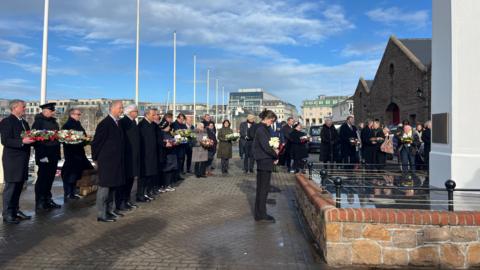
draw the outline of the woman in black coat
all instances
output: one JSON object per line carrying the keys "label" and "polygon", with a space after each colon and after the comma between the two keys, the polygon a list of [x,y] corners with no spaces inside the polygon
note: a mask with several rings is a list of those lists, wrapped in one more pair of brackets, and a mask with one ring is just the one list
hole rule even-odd
{"label": "woman in black coat", "polygon": [[265,109],[259,116],[261,120],[261,123],[257,125],[253,145],[253,156],[257,163],[257,182],[255,206],[255,220],[262,222],[275,222],[275,219],[271,216],[267,214],[266,204],[269,190],[270,189],[271,175],[274,163],[278,158],[278,149],[274,149],[270,144],[271,134],[269,128],[277,118],[274,112]]}
{"label": "woman in black coat", "polygon": [[339,135],[333,124],[331,119],[326,119],[321,131],[320,136],[321,140],[320,157],[320,161],[324,163],[331,163],[335,162],[338,158],[337,150],[338,150]]}
{"label": "woman in black coat", "polygon": [[290,136],[291,146],[291,157],[294,161],[293,168],[297,174],[299,172],[305,167],[305,161],[308,157],[308,150],[307,146],[306,133],[301,131],[302,127],[300,123],[296,123],[293,125],[293,129],[289,136]]}
{"label": "woman in black coat", "polygon": [[216,136],[216,131],[215,126],[213,122],[210,122],[208,128],[206,129],[207,131],[208,138],[212,140],[214,142],[213,147],[209,148],[208,151],[207,171],[207,176],[212,176],[213,174],[211,171],[213,168],[212,164],[217,150],[217,146],[218,142]]}
{"label": "woman in black coat", "polygon": [[159,157],[160,169],[161,177],[160,175],[161,183],[160,192],[165,192],[176,191],[172,186],[178,167],[177,156],[176,152],[177,148],[174,143],[174,138],[170,132],[171,126],[168,121],[163,118],[159,125],[161,142],[159,140]]}
{"label": "woman in black coat", "polygon": [[[63,182],[65,200],[72,199],[78,199],[79,197],[76,193],[76,183],[82,176],[83,171],[93,169],[93,167],[86,156],[84,146],[85,148],[86,142],[78,144],[64,144],[63,147],[65,161],[62,168],[61,174]],[[82,132],[85,135],[87,135],[85,130],[80,123],[81,112],[76,109],[70,110],[70,116],[67,121],[62,127],[63,130],[73,130]]]}

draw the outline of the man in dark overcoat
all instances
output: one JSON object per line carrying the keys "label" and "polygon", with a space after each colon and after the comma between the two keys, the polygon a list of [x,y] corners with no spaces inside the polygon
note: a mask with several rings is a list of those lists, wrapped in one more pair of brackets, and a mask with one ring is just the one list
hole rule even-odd
{"label": "man in dark overcoat", "polygon": [[244,149],[243,154],[244,152],[244,165],[243,167],[244,173],[253,173],[253,169],[255,161],[253,157],[253,148],[252,150],[254,136],[255,116],[253,115],[248,115],[246,121],[240,124],[240,137],[244,139],[244,146],[243,144]]}
{"label": "man in dark overcoat", "polygon": [[140,169],[141,178],[137,187],[137,197],[136,195],[137,202],[145,202],[153,200],[154,198],[153,188],[159,172],[158,167],[158,149],[157,125],[154,121],[154,118],[157,113],[157,109],[151,108],[146,110],[144,119],[139,123],[140,145],[141,171]]}
{"label": "man in dark overcoat", "polygon": [[118,216],[113,210],[114,193],[115,189],[125,184],[125,174],[124,170],[125,164],[125,153],[124,148],[125,142],[124,135],[119,122],[119,118],[123,111],[123,105],[121,101],[113,101],[111,102],[109,115],[100,122],[96,129],[95,135],[91,144],[92,148],[92,154],[93,160],[97,162],[98,170],[98,187],[96,204],[97,208],[97,221],[102,222],[114,222]]}
{"label": "man in dark overcoat", "polygon": [[283,160],[288,172],[292,172],[292,167],[291,146],[292,142],[291,144],[290,134],[293,130],[293,125],[295,121],[293,117],[289,117],[287,120],[287,124],[282,127],[281,130],[281,142],[285,144],[284,147]]}
{"label": "man in dark overcoat", "polygon": [[[183,173],[184,175],[184,166],[186,154],[186,149],[187,145],[185,144],[181,144],[176,147],[177,159],[177,174],[176,181],[185,180],[182,176]],[[187,128],[185,121],[186,117],[183,113],[179,113],[176,120],[172,125],[172,131],[174,132],[178,130],[186,130]]]}
{"label": "man in dark overcoat", "polygon": [[[60,149],[60,143],[56,140],[50,140],[46,141],[39,141],[34,144],[35,152],[35,158],[38,169],[37,179],[35,185],[35,190],[36,210],[46,210],[56,208],[60,208],[61,206],[53,201],[51,189],[57,172],[58,162],[61,158]],[[39,106],[43,111],[35,116],[35,120],[32,126],[32,129],[38,130],[59,131],[59,126],[55,117],[55,109],[56,103],[49,103]]]}
{"label": "man in dark overcoat", "polygon": [[358,163],[357,149],[356,145],[352,143],[352,139],[358,139],[358,135],[356,126],[354,124],[354,116],[348,116],[345,122],[341,125],[339,133],[339,138],[341,150],[342,162],[350,165],[346,166],[346,168],[353,168],[353,164]]}
{"label": "man in dark overcoat", "polygon": [[2,161],[5,183],[3,193],[3,223],[18,224],[20,220],[30,219],[31,217],[24,214],[19,207],[19,201],[22,189],[25,182],[28,178],[28,169],[30,153],[30,146],[34,141],[30,138],[22,138],[22,133],[30,130],[28,123],[22,118],[25,113],[25,102],[21,100],[12,100],[10,104],[11,115],[4,119],[0,123],[0,132],[1,142],[4,147],[3,152]]}

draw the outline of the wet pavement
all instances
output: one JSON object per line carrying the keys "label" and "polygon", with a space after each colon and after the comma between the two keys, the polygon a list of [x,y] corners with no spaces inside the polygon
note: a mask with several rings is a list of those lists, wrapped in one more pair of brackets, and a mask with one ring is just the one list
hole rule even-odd
{"label": "wet pavement", "polygon": [[[33,214],[33,187],[29,186],[22,196],[21,204],[23,211],[35,215],[31,221],[25,221],[18,225],[0,225],[0,269],[325,269],[326,267],[317,256],[310,239],[303,226],[296,207],[293,189],[295,182],[292,174],[280,173],[273,174],[273,184],[282,191],[270,195],[269,211],[278,221],[274,224],[257,224],[252,217],[255,192],[255,174],[245,175],[238,169],[241,160],[235,160],[229,177],[218,176],[200,180],[194,177],[189,177],[173,192],[161,195],[156,200],[128,213],[114,223],[96,223],[95,202],[95,195],[68,204],[60,209],[41,214]],[[60,180],[55,182],[55,201],[63,203],[62,188]]]}

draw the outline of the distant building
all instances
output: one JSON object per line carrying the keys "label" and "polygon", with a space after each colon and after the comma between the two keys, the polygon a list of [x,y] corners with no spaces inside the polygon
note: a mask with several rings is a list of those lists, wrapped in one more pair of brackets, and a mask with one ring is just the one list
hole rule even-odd
{"label": "distant building", "polygon": [[302,103],[302,117],[305,122],[306,127],[307,126],[324,124],[324,119],[328,117],[332,117],[333,113],[332,109],[334,105],[349,98],[348,96],[329,96],[321,95],[317,98],[312,100],[304,100]]}
{"label": "distant building", "polygon": [[344,122],[348,116],[353,115],[354,106],[354,102],[352,97],[347,99],[339,102],[332,107],[332,120],[335,124],[339,124]]}
{"label": "distant building", "polygon": [[292,117],[296,119],[298,118],[298,114],[295,106],[289,103],[279,100],[265,100],[263,103],[263,107],[266,109],[273,111],[277,116],[278,117],[278,121],[285,121],[290,117]]}
{"label": "distant building", "polygon": [[10,100],[4,99],[0,99],[0,119],[4,117],[9,115],[10,114],[10,110],[9,106]]}
{"label": "distant building", "polygon": [[369,119],[378,119],[387,125],[400,123],[403,120],[409,120],[413,125],[417,122],[424,122],[430,119],[431,107],[430,103],[431,95],[431,39],[398,39],[392,35],[389,40],[374,79],[373,81],[367,81],[362,78],[359,81],[354,96],[354,114],[357,122]]}

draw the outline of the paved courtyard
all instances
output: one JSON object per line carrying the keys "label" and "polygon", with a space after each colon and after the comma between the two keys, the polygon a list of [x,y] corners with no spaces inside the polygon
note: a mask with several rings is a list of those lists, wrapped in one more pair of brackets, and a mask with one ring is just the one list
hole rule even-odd
{"label": "paved courtyard", "polygon": [[[295,203],[293,175],[284,173],[274,173],[273,184],[282,191],[278,193],[271,193],[270,197],[269,212],[278,219],[276,224],[258,224],[254,222],[251,211],[254,202],[255,186],[255,176],[242,174],[239,169],[240,160],[235,160],[229,177],[216,176],[206,179],[188,178],[174,192],[162,195],[153,201],[119,219],[116,223],[97,223],[94,204],[96,196],[89,196],[77,202],[70,203],[61,209],[34,216],[33,220],[23,222],[17,226],[0,225],[0,269],[322,269],[326,268],[316,254],[311,241],[301,224]],[[33,203],[32,185],[22,196],[22,208],[32,215]],[[56,181],[55,186],[56,202],[62,202],[61,181]]]}

